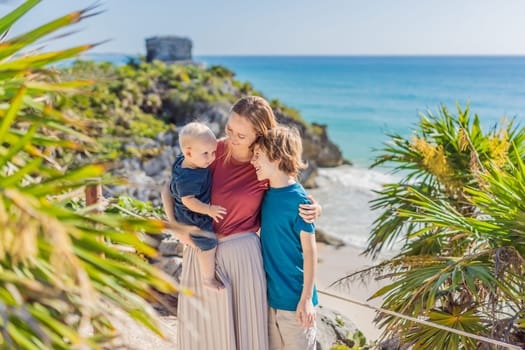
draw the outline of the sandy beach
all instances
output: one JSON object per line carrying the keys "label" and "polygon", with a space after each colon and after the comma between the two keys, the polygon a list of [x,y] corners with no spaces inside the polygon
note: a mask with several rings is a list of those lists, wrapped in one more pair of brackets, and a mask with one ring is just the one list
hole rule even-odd
{"label": "sandy beach", "polygon": [[[355,281],[339,287],[327,288],[331,283],[340,278],[351,273],[373,265],[379,262],[360,255],[362,249],[349,245],[337,248],[323,244],[318,244],[318,257],[319,261],[317,275],[317,286],[320,291],[324,291],[375,306],[380,306],[382,299],[367,300],[373,293],[386,284],[386,281],[377,281],[370,277],[366,284],[359,281]],[[343,301],[320,293],[319,296],[319,303],[324,306],[336,310],[351,320],[364,334],[370,340],[376,340],[379,336],[381,332],[374,324],[375,311],[368,308]]]}

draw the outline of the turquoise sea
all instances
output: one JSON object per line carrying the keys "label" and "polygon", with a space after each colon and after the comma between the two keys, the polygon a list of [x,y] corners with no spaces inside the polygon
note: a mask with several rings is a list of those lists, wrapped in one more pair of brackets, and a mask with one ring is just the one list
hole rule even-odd
{"label": "turquoise sea", "polygon": [[340,146],[346,158],[361,166],[369,165],[374,154],[371,150],[380,147],[387,139],[385,133],[410,134],[410,129],[419,119],[419,113],[429,111],[436,113],[440,104],[445,104],[451,111],[456,112],[456,101],[464,107],[468,102],[472,112],[477,113],[485,126],[489,127],[505,116],[525,120],[525,57],[337,57],[314,56],[277,57],[203,56],[195,59],[206,63],[223,65],[235,71],[237,79],[250,82],[269,99],[277,98],[283,103],[299,110],[307,121],[327,124],[329,136]]}
{"label": "turquoise sea", "polygon": [[[397,181],[396,176],[387,173],[385,169],[368,169],[375,154],[371,149],[380,148],[388,139],[386,133],[395,133],[409,137],[412,127],[419,121],[419,113],[431,112],[436,114],[441,103],[455,114],[457,102],[463,107],[468,103],[472,112],[478,114],[484,128],[490,128],[504,117],[515,118],[523,126],[525,122],[525,57],[389,57],[269,56],[201,56],[194,59],[209,65],[223,65],[234,71],[238,80],[250,82],[269,99],[278,99],[283,103],[298,110],[307,121],[327,124],[329,137],[340,146],[346,158],[354,162],[354,167],[347,166],[331,169],[321,169],[318,181],[320,188],[310,191],[323,206],[324,212],[317,223],[318,227],[343,239],[348,243],[363,247],[366,243],[371,226],[378,214],[369,210],[368,202],[376,196],[372,190],[379,190],[384,183]],[[97,55],[88,58],[98,60],[109,60],[116,63],[125,63],[127,59],[124,55]]]}
{"label": "turquoise sea", "polygon": [[472,112],[478,114],[485,129],[489,128],[502,119],[515,117],[521,125],[525,125],[525,57],[276,57],[196,57],[208,64],[221,64],[233,70],[239,80],[250,82],[269,99],[277,98],[285,104],[297,109],[307,121],[327,124],[329,137],[340,146],[346,158],[354,162],[354,167],[345,166],[333,169],[321,169],[318,181],[320,188],[310,191],[323,205],[324,213],[317,223],[318,227],[351,243],[364,248],[372,224],[379,213],[370,211],[368,202],[376,196],[372,190],[379,190],[384,183],[397,181],[396,176],[386,173],[385,169],[368,169],[374,156],[373,148],[380,148],[388,139],[386,133],[395,133],[409,137],[412,128],[419,120],[419,113],[437,113],[440,105],[444,103],[451,112],[456,113],[456,102],[463,107],[468,103]]}

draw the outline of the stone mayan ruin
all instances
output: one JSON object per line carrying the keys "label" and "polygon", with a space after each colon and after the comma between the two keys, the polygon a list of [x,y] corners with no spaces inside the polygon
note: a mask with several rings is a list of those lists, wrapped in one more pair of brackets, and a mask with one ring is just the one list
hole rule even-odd
{"label": "stone mayan ruin", "polygon": [[192,61],[192,42],[189,38],[173,36],[155,36],[157,37],[146,38],[146,44],[147,54],[146,58],[149,63],[154,60],[158,60],[166,62],[171,62]]}

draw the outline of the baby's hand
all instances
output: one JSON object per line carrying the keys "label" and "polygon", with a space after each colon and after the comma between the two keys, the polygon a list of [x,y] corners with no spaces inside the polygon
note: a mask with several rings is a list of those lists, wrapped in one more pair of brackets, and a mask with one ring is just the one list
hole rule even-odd
{"label": "baby's hand", "polygon": [[210,204],[209,206],[208,213],[207,213],[214,221],[219,222],[220,219],[223,219],[224,215],[226,215],[227,212],[225,208],[217,205],[212,205]]}

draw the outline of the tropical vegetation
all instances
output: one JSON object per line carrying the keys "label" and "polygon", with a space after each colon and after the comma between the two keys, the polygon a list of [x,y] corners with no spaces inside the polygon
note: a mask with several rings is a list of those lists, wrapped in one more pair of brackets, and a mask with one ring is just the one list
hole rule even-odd
{"label": "tropical vegetation", "polygon": [[[141,240],[142,233],[157,234],[166,227],[159,219],[146,219],[121,213],[122,203],[111,203],[107,213],[98,213],[99,206],[89,206],[77,200],[87,186],[112,182],[103,163],[91,164],[87,161],[74,163],[68,154],[84,154],[96,152],[98,143],[88,133],[93,124],[81,114],[67,113],[58,108],[60,103],[83,91],[93,81],[81,80],[60,80],[51,66],[62,60],[72,58],[94,46],[84,45],[57,51],[43,52],[30,46],[96,13],[96,7],[74,12],[12,38],[6,35],[10,28],[41,1],[28,0],[0,19],[0,31],[3,35],[0,45],[0,328],[0,348],[39,349],[101,348],[116,334],[109,313],[119,308],[160,335],[148,301],[157,300],[160,293],[170,293],[176,290],[174,281],[148,264],[141,256],[152,256],[157,252]],[[117,248],[122,245],[131,247],[140,254],[130,253]]]}
{"label": "tropical vegetation", "polygon": [[[27,0],[0,21],[0,114],[0,348],[38,349],[101,348],[115,335],[109,311],[117,307],[160,334],[147,301],[160,300],[160,294],[175,292],[176,286],[170,278],[149,265],[143,257],[155,255],[156,251],[142,241],[142,235],[160,233],[166,228],[160,213],[147,204],[124,198],[110,201],[102,214],[99,207],[87,205],[82,198],[86,186],[115,182],[108,174],[108,161],[123,156],[134,156],[139,151],[122,147],[124,140],[152,138],[169,128],[175,114],[190,113],[199,102],[233,101],[241,94],[257,94],[250,84],[235,81],[233,72],[221,67],[174,66],[159,62],[147,63],[140,60],[118,67],[108,63],[77,62],[58,69],[57,64],[66,59],[73,59],[94,45],[85,45],[52,52],[32,51],[32,45],[96,13],[97,8],[89,8],[69,14],[13,38],[8,38],[6,32],[41,0]],[[366,253],[375,257],[394,244],[401,246],[398,254],[370,269],[390,282],[371,297],[382,297],[384,308],[446,326],[510,343],[525,345],[525,259],[525,129],[513,121],[503,121],[487,131],[483,130],[479,117],[459,108],[456,116],[443,106],[438,115],[424,114],[411,139],[393,134],[373,166],[391,166],[401,177],[400,182],[385,185],[371,205],[379,214],[372,231]],[[489,349],[486,343],[394,317],[379,315],[378,322],[384,328],[383,338],[398,337],[415,349]],[[300,120],[299,114],[274,99],[272,107]],[[132,247],[138,254],[118,249],[123,245]],[[365,346],[357,337],[355,346]]]}
{"label": "tropical vegetation", "polygon": [[[148,143],[160,133],[173,129],[175,123],[180,124],[193,119],[203,111],[198,108],[208,104],[221,103],[228,107],[240,97],[246,95],[261,95],[259,91],[254,90],[250,83],[234,79],[234,72],[222,66],[176,65],[159,61],[147,62],[142,58],[136,58],[123,65],[116,65],[109,62],[98,62],[86,60],[77,60],[68,65],[59,67],[59,74],[62,81],[85,79],[94,80],[98,83],[89,86],[84,94],[58,97],[56,103],[57,109],[78,114],[95,123],[96,127],[89,130],[90,136],[97,139],[98,143],[97,157],[102,160],[111,160],[128,157],[150,157],[158,155],[160,149],[142,149],[138,147],[123,147],[123,145],[133,143],[139,145]],[[323,132],[304,120],[297,111],[282,104],[279,100],[275,99],[270,102],[274,109],[298,121],[317,134]]]}
{"label": "tropical vegetation", "polygon": [[[365,253],[375,257],[392,246],[400,247],[398,254],[361,273],[375,272],[379,278],[387,279],[387,285],[375,293],[371,298],[383,297],[383,308],[445,326],[513,344],[525,345],[525,128],[512,121],[503,120],[485,132],[478,116],[458,106],[456,116],[443,105],[437,116],[429,112],[423,115],[411,138],[390,134],[390,141],[381,149],[374,166],[388,166],[402,178],[399,182],[384,185],[371,204],[379,215],[373,226]],[[383,331],[382,339],[396,337],[414,349],[495,349],[494,345],[396,317],[379,314],[377,320]]]}

